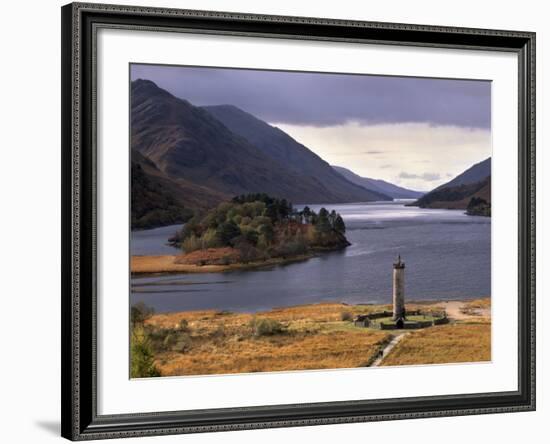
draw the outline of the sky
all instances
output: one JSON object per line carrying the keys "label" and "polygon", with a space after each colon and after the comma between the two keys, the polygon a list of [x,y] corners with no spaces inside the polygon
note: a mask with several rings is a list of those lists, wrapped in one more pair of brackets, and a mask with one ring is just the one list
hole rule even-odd
{"label": "sky", "polygon": [[176,96],[187,100],[197,106],[229,104],[236,106],[281,129],[331,164],[345,167],[362,176],[386,180],[401,186],[421,191],[428,191],[446,182],[474,164],[491,156],[491,85],[489,81],[317,73],[132,64],[131,79],[149,79]]}

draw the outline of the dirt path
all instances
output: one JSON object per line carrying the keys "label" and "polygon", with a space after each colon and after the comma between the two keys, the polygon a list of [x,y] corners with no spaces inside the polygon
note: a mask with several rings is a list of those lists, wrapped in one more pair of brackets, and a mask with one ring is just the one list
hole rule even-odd
{"label": "dirt path", "polygon": [[407,331],[406,333],[402,333],[394,337],[386,346],[381,352],[381,354],[371,365],[371,367],[378,367],[386,356],[390,353],[395,346],[408,334],[409,334]]}
{"label": "dirt path", "polygon": [[490,317],[490,310],[485,308],[473,309],[471,313],[466,313],[462,312],[462,308],[466,307],[466,303],[461,301],[445,301],[444,304],[444,309],[446,310],[447,316],[451,319],[458,320],[462,320],[469,319],[477,317]]}

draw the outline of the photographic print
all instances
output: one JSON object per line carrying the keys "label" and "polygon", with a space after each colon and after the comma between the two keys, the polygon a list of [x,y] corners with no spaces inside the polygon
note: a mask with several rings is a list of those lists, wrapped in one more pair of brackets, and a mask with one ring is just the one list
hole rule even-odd
{"label": "photographic print", "polygon": [[131,235],[130,244],[130,378],[463,363],[491,361],[491,81],[473,80],[162,65],[130,64]]}

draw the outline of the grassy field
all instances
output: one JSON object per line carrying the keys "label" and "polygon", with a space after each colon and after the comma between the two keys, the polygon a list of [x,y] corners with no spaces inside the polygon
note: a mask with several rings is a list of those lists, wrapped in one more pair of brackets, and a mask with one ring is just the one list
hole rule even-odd
{"label": "grassy field", "polygon": [[491,361],[491,327],[490,323],[471,324],[460,322],[452,324],[438,326],[410,332],[392,351],[382,362],[381,366],[428,364]]}
{"label": "grassy field", "polygon": [[409,332],[383,361],[381,365],[385,366],[400,365],[433,364],[468,362],[482,362],[491,360],[491,302],[490,298],[483,298],[458,303],[454,302],[445,303],[448,315],[452,320],[451,324],[436,326],[426,329],[418,330]]}
{"label": "grassy field", "polygon": [[[353,326],[352,318],[357,314],[365,314],[390,309],[390,305],[347,305],[339,303],[325,303],[276,309],[256,314],[210,311],[196,311],[153,315],[144,324],[154,357],[154,364],[163,376],[219,374],[339,368],[367,367],[394,336],[404,330],[383,331]],[[421,364],[482,361],[490,360],[490,317],[480,318],[478,312],[471,318],[475,323],[469,322],[467,313],[462,318],[449,324],[415,331],[407,331],[407,335],[383,361],[381,365]],[[442,310],[441,303],[412,303],[407,305],[408,310]],[[463,302],[459,305],[470,308]]]}

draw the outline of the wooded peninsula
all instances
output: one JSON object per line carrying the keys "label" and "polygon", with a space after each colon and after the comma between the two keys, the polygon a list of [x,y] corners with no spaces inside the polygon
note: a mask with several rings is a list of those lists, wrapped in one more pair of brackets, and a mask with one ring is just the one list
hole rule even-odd
{"label": "wooded peninsula", "polygon": [[243,266],[250,267],[282,263],[306,259],[320,252],[339,250],[350,245],[345,236],[345,224],[340,214],[323,208],[316,212],[306,206],[298,212],[288,200],[271,197],[263,193],[236,196],[230,201],[222,203],[204,214],[192,217],[168,242],[172,245],[182,249],[182,256],[159,256],[147,257],[145,261],[140,261],[140,256],[132,259],[132,273],[147,273],[181,271],[193,272],[216,271],[225,271]]}

